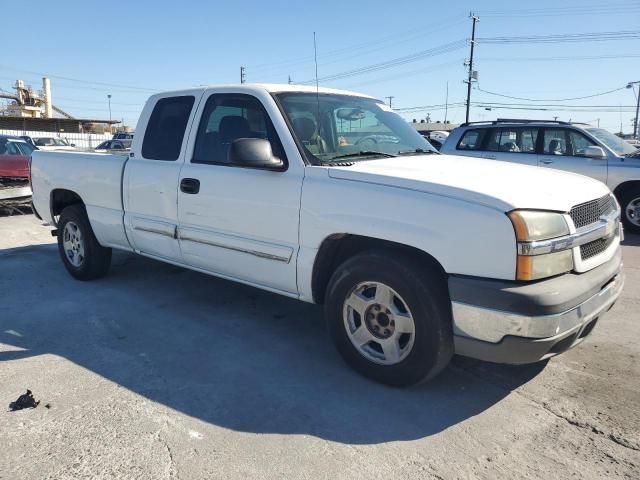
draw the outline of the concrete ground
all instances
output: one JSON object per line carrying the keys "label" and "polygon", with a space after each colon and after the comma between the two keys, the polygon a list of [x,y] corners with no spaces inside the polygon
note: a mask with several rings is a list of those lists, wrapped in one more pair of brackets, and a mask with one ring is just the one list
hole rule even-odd
{"label": "concrete ground", "polygon": [[[377,385],[360,377],[343,364],[326,335],[320,308],[128,254],[115,254],[110,276],[90,283],[74,281],[63,268],[51,235],[32,216],[0,218],[0,419],[0,479],[129,478],[133,479],[188,478],[386,479],[467,478],[640,478],[640,237],[630,235],[623,249],[628,281],[622,298],[582,345],[547,363],[512,368],[457,357],[437,380],[416,388],[400,390]],[[7,406],[29,387],[41,402],[38,408],[9,413]]]}

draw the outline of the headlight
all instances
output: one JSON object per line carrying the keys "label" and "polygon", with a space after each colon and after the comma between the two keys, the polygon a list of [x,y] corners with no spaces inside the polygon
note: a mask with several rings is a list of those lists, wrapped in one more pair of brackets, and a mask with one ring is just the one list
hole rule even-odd
{"label": "headlight", "polygon": [[517,210],[509,213],[508,215],[514,227],[518,244],[518,252],[516,272],[516,279],[526,281],[544,278],[564,273],[573,269],[573,257],[571,249],[536,255],[529,255],[527,247],[536,242],[565,236],[570,234],[569,227],[562,214],[551,212],[524,210]]}

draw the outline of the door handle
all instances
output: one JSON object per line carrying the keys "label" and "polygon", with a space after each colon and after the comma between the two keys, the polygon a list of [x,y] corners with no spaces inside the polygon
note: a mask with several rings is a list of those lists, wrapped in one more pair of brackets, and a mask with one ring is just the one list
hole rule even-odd
{"label": "door handle", "polygon": [[542,163],[546,165],[552,164],[554,163],[553,160],[543,159],[542,158],[541,163]]}
{"label": "door handle", "polygon": [[496,155],[490,154],[485,154],[487,155],[483,155],[482,158],[489,159],[496,159]]}
{"label": "door handle", "polygon": [[188,194],[195,194],[199,193],[200,186],[200,182],[198,179],[188,178],[183,178],[180,183],[180,188],[181,192]]}

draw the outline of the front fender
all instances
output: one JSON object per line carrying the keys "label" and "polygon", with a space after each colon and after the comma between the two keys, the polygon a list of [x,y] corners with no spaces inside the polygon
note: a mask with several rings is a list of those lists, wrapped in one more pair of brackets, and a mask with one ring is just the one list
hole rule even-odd
{"label": "front fender", "polygon": [[514,230],[505,212],[483,205],[476,204],[454,198],[398,188],[329,178],[318,175],[305,178],[303,189],[300,228],[299,273],[301,296],[305,297],[310,290],[311,274],[318,250],[325,239],[336,234],[345,233],[385,240],[409,246],[426,252],[439,262],[447,273],[508,280],[515,279],[516,261],[516,242]]}

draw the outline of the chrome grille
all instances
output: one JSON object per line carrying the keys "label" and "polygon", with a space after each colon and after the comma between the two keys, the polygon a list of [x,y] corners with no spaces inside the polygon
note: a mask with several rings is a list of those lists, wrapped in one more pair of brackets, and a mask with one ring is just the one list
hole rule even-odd
{"label": "chrome grille", "polygon": [[583,261],[595,256],[605,251],[612,243],[616,237],[615,234],[605,238],[601,238],[585,244],[580,246],[581,257]]}
{"label": "chrome grille", "polygon": [[611,195],[607,195],[598,199],[587,202],[573,207],[569,213],[577,229],[597,222],[601,216],[613,212],[616,208],[614,199]]}

